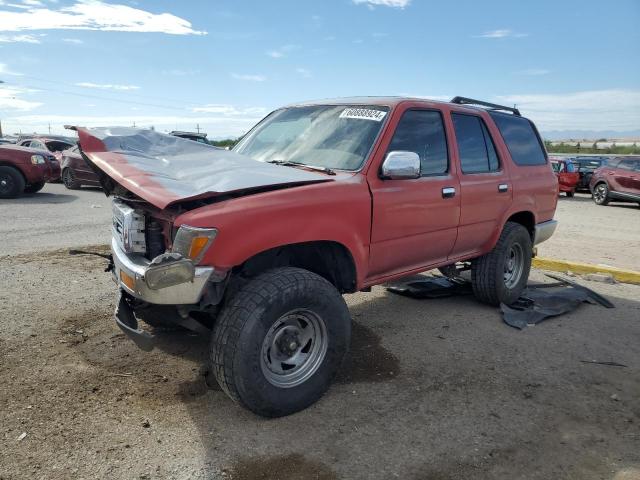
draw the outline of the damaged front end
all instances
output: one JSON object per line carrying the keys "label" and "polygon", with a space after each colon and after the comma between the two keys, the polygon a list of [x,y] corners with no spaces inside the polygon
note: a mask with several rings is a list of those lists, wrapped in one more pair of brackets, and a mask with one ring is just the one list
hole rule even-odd
{"label": "damaged front end", "polygon": [[218,272],[213,265],[202,264],[203,256],[214,244],[218,231],[214,225],[203,228],[175,224],[175,220],[181,213],[210,203],[271,190],[328,181],[326,175],[260,162],[229,151],[148,130],[117,127],[113,128],[88,128],[68,127],[78,131],[80,151],[87,164],[96,172],[105,193],[113,197],[112,255],[113,259],[113,278],[118,287],[119,299],[115,314],[117,325],[142,348],[147,350],[153,347],[153,338],[138,326],[138,313],[160,307],[173,312],[169,317],[171,322],[199,332],[207,328],[192,315],[215,313],[224,292],[226,272]]}

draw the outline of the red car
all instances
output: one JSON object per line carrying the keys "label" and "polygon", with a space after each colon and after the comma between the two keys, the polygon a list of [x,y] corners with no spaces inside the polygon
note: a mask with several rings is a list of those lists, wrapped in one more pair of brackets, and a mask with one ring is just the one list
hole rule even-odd
{"label": "red car", "polygon": [[69,142],[57,139],[53,139],[44,137],[34,137],[30,138],[19,140],[17,144],[21,146],[39,150],[43,152],[48,152],[54,156],[54,161],[52,162],[53,172],[52,177],[49,181],[58,181],[60,178],[60,161],[63,151],[74,146],[74,144]]}
{"label": "red car", "polygon": [[100,186],[99,178],[82,157],[79,152],[78,145],[62,152],[61,165],[62,170],[61,175],[62,181],[66,188],[71,189],[77,189],[83,186]]}
{"label": "red car", "polygon": [[55,171],[54,165],[55,159],[52,154],[40,150],[17,146],[12,144],[2,144],[0,148],[0,198],[13,198],[25,193],[35,193],[42,189],[47,181],[51,179]]}
{"label": "red car", "polygon": [[610,201],[631,202],[637,202],[640,206],[640,156],[631,156],[627,157],[617,157],[610,160],[608,164],[597,169],[593,173],[590,183],[590,188],[595,203],[599,205],[607,205]]}
{"label": "red car", "polygon": [[557,183],[536,127],[516,109],[460,97],[447,103],[407,98],[367,97],[298,104],[276,110],[259,123],[230,151],[152,131],[127,128],[77,128],[83,155],[99,171],[105,191],[113,197],[112,274],[119,290],[115,322],[141,349],[153,349],[153,336],[138,327],[138,318],[152,325],[174,324],[211,336],[210,369],[225,392],[237,402],[262,416],[283,416],[308,407],[322,396],[339,370],[350,343],[351,317],[341,294],[361,291],[408,275],[441,267],[456,276],[457,262],[469,262],[473,289],[478,300],[494,305],[514,303],[527,283],[534,245],[550,238],[556,227]]}
{"label": "red car", "polygon": [[552,168],[555,174],[558,179],[559,191],[566,193],[567,197],[573,197],[580,179],[580,177],[574,165],[571,161],[557,158],[550,159]]}

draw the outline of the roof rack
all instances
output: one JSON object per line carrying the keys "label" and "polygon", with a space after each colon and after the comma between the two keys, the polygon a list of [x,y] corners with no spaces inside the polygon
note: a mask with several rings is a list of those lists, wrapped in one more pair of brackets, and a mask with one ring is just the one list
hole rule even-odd
{"label": "roof rack", "polygon": [[491,110],[509,111],[510,112],[517,116],[521,116],[520,111],[516,108],[509,107],[505,106],[482,101],[460,96],[456,96],[450,101],[453,103],[463,105],[467,104],[470,105],[477,105],[487,107]]}

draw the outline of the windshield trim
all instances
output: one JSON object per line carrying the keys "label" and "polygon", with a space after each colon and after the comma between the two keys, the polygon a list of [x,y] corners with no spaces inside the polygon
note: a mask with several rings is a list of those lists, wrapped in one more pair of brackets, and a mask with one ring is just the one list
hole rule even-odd
{"label": "windshield trim", "polygon": [[[383,104],[356,104],[324,103],[319,103],[311,106],[334,107],[343,107],[347,108],[356,107],[384,107],[389,109],[382,122],[379,130],[376,136],[373,140],[369,149],[361,163],[357,168],[351,169],[331,167],[331,170],[335,171],[355,173],[362,171],[370,159],[372,154],[380,139],[394,110],[393,105]],[[232,151],[241,154],[238,150],[253,134],[255,130],[269,118],[276,113],[285,110],[290,110],[296,108],[304,108],[310,105],[300,104],[302,105],[285,106],[272,111],[249,130],[233,148]]]}

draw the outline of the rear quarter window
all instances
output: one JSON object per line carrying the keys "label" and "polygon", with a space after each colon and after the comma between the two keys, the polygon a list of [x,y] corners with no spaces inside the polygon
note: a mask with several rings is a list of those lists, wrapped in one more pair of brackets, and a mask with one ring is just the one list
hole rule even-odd
{"label": "rear quarter window", "polygon": [[542,165],[547,163],[546,156],[538,135],[532,123],[527,119],[522,117],[496,112],[491,112],[490,114],[497,126],[503,138],[513,160],[516,164],[521,166]]}

